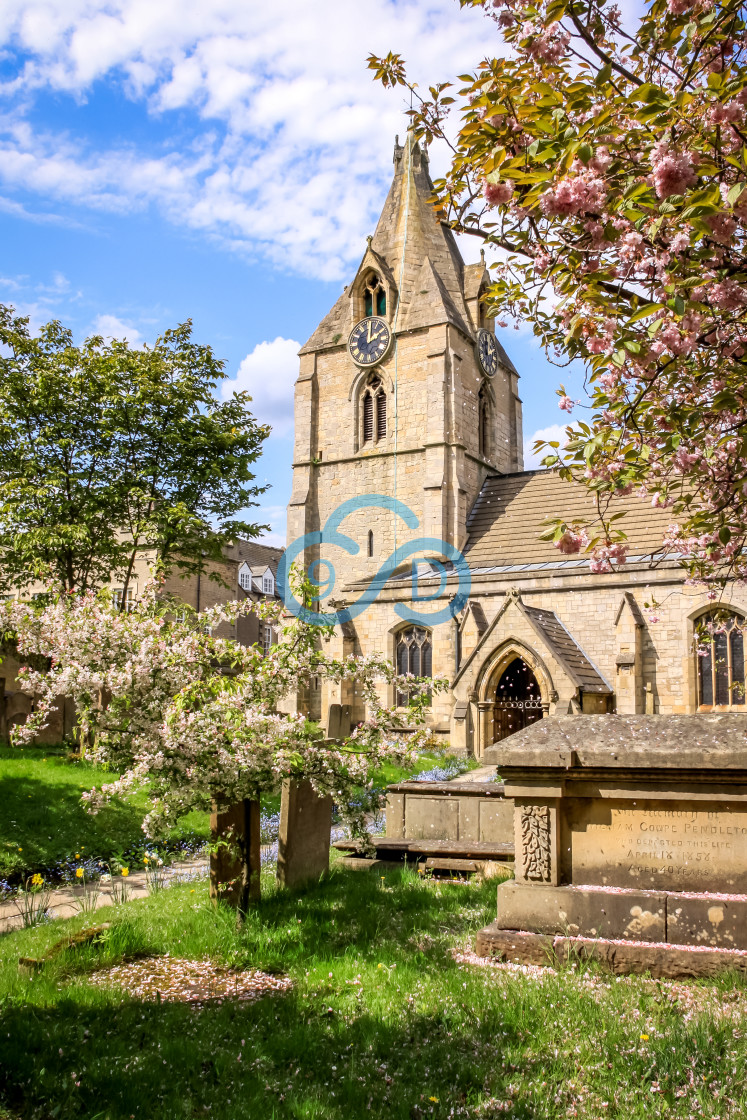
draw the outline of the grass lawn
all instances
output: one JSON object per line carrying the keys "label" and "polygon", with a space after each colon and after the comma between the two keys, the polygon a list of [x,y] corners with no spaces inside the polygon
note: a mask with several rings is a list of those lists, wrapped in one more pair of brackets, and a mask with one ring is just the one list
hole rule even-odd
{"label": "grass lawn", "polygon": [[[229,912],[210,907],[205,886],[182,886],[104,913],[114,923],[103,943],[67,952],[30,977],[18,971],[19,955],[39,956],[67,930],[81,929],[85,918],[11,934],[0,939],[0,1103],[14,1119],[173,1120],[210,1116],[213,1120],[292,1118],[327,1120],[515,1117],[523,1120],[705,1118],[736,1120],[747,1115],[747,1048],[743,1028],[747,987],[738,977],[686,983],[610,977],[593,969],[528,975],[520,970],[481,968],[453,959],[454,948],[470,946],[475,930],[495,916],[495,883],[453,885],[425,882],[406,870],[387,873],[334,870],[328,880],[301,894],[277,892],[266,876],[266,895],[239,933]],[[289,975],[294,985],[288,994],[197,1009],[184,1004],[141,1002],[126,990],[95,987],[86,978],[95,969],[132,957],[168,953],[182,958],[209,958],[238,969],[256,967]]]}
{"label": "grass lawn", "polygon": [[[82,858],[108,859],[145,842],[141,824],[148,807],[147,795],[143,792],[128,800],[114,802],[94,816],[87,813],[80,799],[82,793],[116,777],[84,761],[70,762],[66,747],[13,747],[5,745],[0,748],[0,880],[10,880],[65,863],[79,853]],[[194,812],[185,817],[170,837],[174,840],[184,836],[208,836],[208,814]]]}
{"label": "grass lawn", "polygon": [[[124,801],[115,801],[94,816],[87,813],[80,799],[81,793],[116,777],[84,761],[70,762],[66,747],[14,747],[0,745],[0,888],[3,880],[15,882],[37,871],[58,868],[58,875],[79,853],[82,859],[105,860],[146,844],[141,824],[148,807],[147,793],[143,791]],[[208,813],[195,811],[184,817],[168,838],[177,843],[181,838],[209,837]],[[388,765],[376,778],[377,784],[383,785],[403,780],[414,773]],[[416,764],[415,773],[444,763],[441,756],[423,755]],[[280,799],[278,795],[262,801],[269,813],[279,811]],[[138,860],[130,854],[127,861],[131,866],[138,866]]]}

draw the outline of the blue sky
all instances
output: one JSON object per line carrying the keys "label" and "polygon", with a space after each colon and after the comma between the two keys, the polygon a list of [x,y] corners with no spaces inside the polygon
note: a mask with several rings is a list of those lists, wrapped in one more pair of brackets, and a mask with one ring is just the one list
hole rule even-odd
{"label": "blue sky", "polygon": [[[292,451],[292,389],[297,367],[295,353],[353,275],[388,189],[394,134],[405,130],[403,95],[374,85],[364,59],[369,52],[401,51],[417,81],[427,83],[461,74],[481,60],[495,31],[477,10],[460,11],[457,0],[378,0],[375,22],[362,18],[370,7],[347,0],[286,0],[282,6],[245,0],[9,0],[0,9],[0,302],[12,303],[36,324],[59,317],[81,338],[93,331],[141,342],[190,317],[197,336],[226,360],[228,375],[253,393],[257,417],[274,425],[257,477],[272,484],[257,519],[272,523],[274,540],[284,540],[284,508],[289,495]],[[521,374],[526,438],[562,422],[554,391],[562,377],[572,396],[581,396],[581,379],[550,367],[527,329],[507,329],[500,336]],[[443,152],[431,153],[434,174],[444,166]],[[479,246],[463,245],[466,258],[475,260]]]}

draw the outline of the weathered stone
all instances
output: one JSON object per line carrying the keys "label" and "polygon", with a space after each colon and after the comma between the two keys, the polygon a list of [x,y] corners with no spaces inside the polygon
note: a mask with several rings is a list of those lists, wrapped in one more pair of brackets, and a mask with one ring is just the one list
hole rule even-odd
{"label": "weathered stone", "polygon": [[503,961],[555,967],[578,959],[593,960],[603,964],[615,974],[649,974],[655,978],[710,977],[729,970],[747,974],[747,951],[708,949],[631,941],[617,942],[601,939],[553,937],[537,933],[504,930],[493,924],[480,931],[477,936],[477,954]]}
{"label": "weathered stone", "polygon": [[498,886],[496,926],[503,929],[533,931],[545,934],[571,935],[652,941],[666,941],[666,895],[649,892],[626,891],[621,893],[565,886],[557,887],[508,882]]}
{"label": "weathered stone", "polygon": [[[491,928],[547,935],[565,935],[706,948],[747,949],[747,738],[741,717],[681,717],[548,720],[516,735],[509,746],[493,752],[499,757],[505,792],[515,800],[516,882],[499,886],[497,920]],[[626,726],[633,730],[633,745],[618,741]],[[709,765],[699,763],[691,743],[697,743]],[[563,745],[552,762],[552,745]],[[621,955],[639,969],[636,957]]]}
{"label": "weathered stone", "polygon": [[667,899],[667,940],[673,943],[682,944],[715,946],[733,949],[747,950],[747,897],[739,898],[733,897],[725,898],[710,895],[668,894]]}
{"label": "weathered stone", "polygon": [[261,850],[260,843],[260,820],[261,806],[259,801],[245,799],[225,809],[211,812],[210,899],[226,902],[233,907],[240,907],[249,901],[260,897]]}
{"label": "weathered stone", "polygon": [[282,785],[277,872],[278,883],[286,887],[293,888],[317,879],[328,872],[333,801],[331,797],[320,797],[314,790],[309,780],[286,779]]}
{"label": "weathered stone", "polygon": [[443,782],[437,783],[412,781],[389,786],[387,793],[387,838],[401,837],[417,840],[507,844],[513,844],[513,803],[505,798],[502,783]]}

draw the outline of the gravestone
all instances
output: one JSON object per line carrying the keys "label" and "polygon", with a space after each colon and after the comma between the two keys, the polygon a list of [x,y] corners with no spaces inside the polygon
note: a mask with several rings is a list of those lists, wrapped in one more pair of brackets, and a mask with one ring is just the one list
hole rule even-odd
{"label": "gravestone", "polygon": [[285,779],[282,788],[278,851],[277,878],[280,885],[291,888],[299,887],[311,881],[315,881],[328,872],[331,835],[333,800],[331,796],[319,797],[308,780]]}
{"label": "gravestone", "polygon": [[497,920],[478,935],[478,952],[527,961],[551,944],[565,953],[575,937],[586,955],[611,958],[620,972],[649,969],[661,975],[704,974],[728,966],[747,969],[747,717],[730,715],[610,716],[547,719],[489,749],[489,761],[497,765],[504,780],[506,796],[514,798],[515,881],[499,886]]}
{"label": "gravestone", "polygon": [[[308,780],[285,779],[282,788],[278,848],[277,881],[281,885],[292,889],[317,880],[329,870],[333,800],[330,796],[319,797]],[[351,729],[350,705],[331,704],[328,711],[327,742],[331,746],[349,736]]]}
{"label": "gravestone", "polygon": [[260,801],[245,799],[221,810],[214,808],[210,818],[211,846],[209,866],[210,878],[210,896],[213,901],[222,900],[234,907],[239,907],[243,896],[247,901],[259,899],[261,862],[260,855]]}

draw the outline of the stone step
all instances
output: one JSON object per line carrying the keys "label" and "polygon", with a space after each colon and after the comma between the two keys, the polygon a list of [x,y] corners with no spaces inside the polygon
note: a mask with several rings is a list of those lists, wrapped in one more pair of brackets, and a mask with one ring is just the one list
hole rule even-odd
{"label": "stone step", "polygon": [[[399,837],[382,837],[374,836],[371,840],[376,850],[377,857],[402,860],[406,857],[446,857],[460,859],[488,861],[493,860],[501,861],[514,860],[514,845],[507,843],[494,843],[465,840],[441,840],[407,839]],[[336,841],[333,846],[338,850],[356,853],[361,850],[361,843],[358,839]]]}
{"label": "stone step", "polygon": [[747,951],[676,945],[670,943],[626,941],[579,937],[555,936],[531,932],[504,930],[493,923],[478,932],[476,940],[476,955],[507,962],[555,967],[582,959],[598,961],[615,974],[649,974],[655,978],[709,977],[730,969],[747,974]]}

